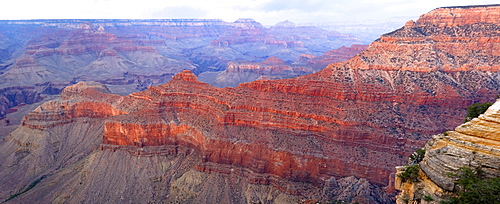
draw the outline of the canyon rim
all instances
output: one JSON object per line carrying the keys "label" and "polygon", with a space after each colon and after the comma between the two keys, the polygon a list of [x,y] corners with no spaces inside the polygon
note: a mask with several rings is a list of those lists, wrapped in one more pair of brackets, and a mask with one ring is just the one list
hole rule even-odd
{"label": "canyon rim", "polygon": [[[165,59],[145,47],[142,51],[154,54],[157,63],[174,63],[178,72],[166,83],[126,95],[112,94],[108,87],[98,82],[80,82],[63,89],[59,98],[42,104],[25,116],[19,127],[0,141],[0,198],[8,203],[38,202],[72,203],[166,202],[213,203],[298,203],[310,200],[317,201],[339,200],[364,203],[391,203],[390,195],[396,166],[403,164],[411,153],[424,145],[431,136],[454,128],[463,121],[466,107],[476,102],[493,101],[498,96],[500,60],[500,5],[479,6],[439,8],[421,16],[417,21],[408,21],[402,28],[383,35],[364,50],[347,61],[331,64],[318,72],[289,79],[271,80],[262,79],[232,87],[219,88],[200,81],[191,68],[180,72],[184,65],[174,60]],[[9,73],[28,67],[43,76],[51,76],[51,71],[37,65],[34,57],[27,56],[16,61]],[[127,65],[117,54],[120,50],[100,50],[100,58],[113,57],[116,64]],[[102,39],[114,40],[107,33]],[[102,68],[87,65],[87,69]],[[79,51],[69,49],[70,54]]]}

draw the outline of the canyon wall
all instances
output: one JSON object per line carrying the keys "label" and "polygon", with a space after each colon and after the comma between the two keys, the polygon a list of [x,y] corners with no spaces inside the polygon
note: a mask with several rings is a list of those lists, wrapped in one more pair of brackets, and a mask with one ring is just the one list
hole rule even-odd
{"label": "canyon wall", "polygon": [[[382,36],[365,50],[346,62],[335,63],[316,73],[290,79],[274,80],[260,80],[241,84],[233,88],[218,88],[199,81],[193,71],[185,70],[177,74],[167,83],[124,96],[112,94],[105,86],[92,83],[79,83],[63,90],[61,98],[44,104],[26,116],[19,128],[1,142],[1,181],[13,184],[3,186],[0,197],[5,199],[35,182],[34,188],[10,201],[17,202],[38,199],[50,202],[57,200],[80,202],[99,202],[108,195],[120,194],[124,201],[136,201],[126,193],[143,187],[132,196],[158,202],[166,200],[212,202],[278,202],[323,201],[337,199],[367,203],[384,203],[391,202],[381,187],[391,193],[394,167],[404,164],[408,155],[425,144],[431,136],[453,128],[462,122],[467,106],[473,103],[490,101],[498,96],[499,22],[483,21],[481,17],[500,10],[500,6],[479,6],[468,8],[441,8],[424,15],[417,22],[410,21],[402,28]],[[447,12],[459,16],[467,13],[478,18],[462,23],[441,25],[424,19],[439,18]],[[220,191],[214,192],[216,200],[210,200],[206,192],[210,182]],[[96,189],[104,190],[101,194],[86,197]],[[115,174],[124,176],[105,178],[105,174]],[[367,190],[354,192],[353,187]],[[59,192],[61,185],[69,187]],[[253,29],[259,26],[252,24],[249,28]]]}
{"label": "canyon wall", "polygon": [[[303,54],[314,56],[318,56],[331,49],[358,42],[360,41],[352,36],[324,30],[311,26],[289,26],[278,30],[265,27],[251,19],[243,19],[231,22],[213,19],[201,19],[115,20],[111,19],[95,20],[63,19],[59,20],[12,20],[0,21],[0,89],[26,87],[25,93],[31,89],[41,90],[47,83],[59,85],[53,89],[59,89],[77,82],[92,80],[107,84],[113,93],[126,94],[143,90],[149,86],[162,84],[170,80],[173,75],[185,69],[192,70],[198,75],[204,72],[219,72],[225,70],[229,61],[244,61],[253,62],[262,61],[273,56],[278,56],[289,61],[293,61]],[[0,105],[0,117],[4,116],[6,110],[22,103],[33,103],[33,100],[25,100],[18,103],[11,100],[2,99]],[[311,72],[301,72],[293,75],[306,74]],[[37,96],[44,93],[36,91]],[[238,82],[231,83],[236,86]]]}
{"label": "canyon wall", "polygon": [[261,62],[246,62],[234,61],[228,62],[226,69],[224,71],[216,72],[207,72],[199,74],[198,76],[201,81],[205,82],[217,87],[234,87],[242,83],[254,81],[258,79],[286,79],[313,73],[319,71],[324,68],[329,64],[333,63],[346,61],[367,48],[366,45],[353,44],[351,47],[347,47],[343,46],[337,49],[328,51],[320,56],[316,56],[309,54],[302,54],[292,63],[288,63],[277,57],[271,57]]}

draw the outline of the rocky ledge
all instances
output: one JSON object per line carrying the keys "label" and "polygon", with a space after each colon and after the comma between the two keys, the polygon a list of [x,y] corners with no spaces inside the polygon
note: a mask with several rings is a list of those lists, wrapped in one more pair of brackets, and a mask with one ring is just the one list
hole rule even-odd
{"label": "rocky ledge", "polygon": [[[373,192],[378,192],[382,186],[389,192],[395,166],[401,165],[411,153],[423,145],[434,134],[439,134],[460,124],[468,106],[472,103],[490,101],[496,98],[500,86],[498,80],[498,23],[484,22],[479,19],[472,24],[463,25],[438,26],[409,22],[405,27],[383,36],[351,60],[331,65],[316,73],[291,79],[254,81],[231,88],[217,88],[199,81],[191,71],[182,71],[167,83],[125,96],[104,93],[106,89],[97,85],[79,85],[64,91],[63,98],[43,105],[24,119],[23,124],[0,144],[0,165],[0,180],[10,184],[0,189],[4,197],[46,175],[54,175],[30,194],[23,195],[20,199],[41,198],[54,202],[52,195],[75,201],[103,186],[91,186],[109,179],[101,172],[113,172],[124,167],[135,173],[120,172],[120,177],[110,181],[121,182],[121,191],[110,187],[105,192],[116,194],[132,189],[137,176],[145,180],[139,184],[150,192],[161,192],[161,195],[141,191],[142,196],[158,196],[156,202],[183,195],[193,200],[201,199],[207,190],[207,178],[219,177],[212,182],[224,190],[245,183],[237,192],[219,191],[221,200],[242,201],[241,191],[255,193],[246,187],[255,185],[264,192],[282,192],[270,195],[274,201],[293,197],[295,201],[308,198],[337,199],[340,195],[330,187],[336,186],[332,179],[353,176],[364,179],[373,184]],[[65,195],[48,194],[45,187],[56,188],[63,180],[71,183]],[[66,143],[79,144],[80,152],[64,150]],[[385,196],[365,199],[375,202],[385,202]],[[458,130],[450,136],[462,137],[468,131]],[[151,147],[160,147],[147,152],[147,158],[140,152]],[[87,186],[86,191],[78,191],[79,182]],[[498,12],[500,6],[494,6],[487,12]],[[428,170],[439,168],[429,163]],[[481,156],[487,149],[475,152]],[[485,143],[494,143],[488,138],[484,138]],[[105,199],[100,194],[93,199]],[[80,162],[75,168],[69,164]],[[478,140],[475,145],[481,145],[483,140]],[[91,140],[87,146],[82,141]],[[198,175],[196,180],[188,175]]]}
{"label": "rocky ledge", "polygon": [[[404,182],[398,177],[396,177],[396,187],[402,191],[399,196],[398,203],[404,203],[403,199],[411,200],[413,204],[423,202],[424,196],[430,196],[436,203],[444,199],[448,196],[453,195],[459,188],[455,182],[456,178],[450,176],[450,174],[458,174],[460,168],[465,167],[475,170],[480,169],[485,177],[500,177],[500,101],[496,101],[485,113],[474,119],[455,128],[455,131],[448,131],[442,134],[436,135],[428,141],[424,148],[426,152],[425,156],[419,164],[420,169],[418,182]],[[398,174],[403,172],[406,168],[398,167]]]}

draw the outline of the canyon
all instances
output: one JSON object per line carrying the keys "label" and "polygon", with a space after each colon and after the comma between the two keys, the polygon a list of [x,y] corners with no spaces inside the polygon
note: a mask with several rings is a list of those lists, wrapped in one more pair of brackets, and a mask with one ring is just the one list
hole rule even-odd
{"label": "canyon", "polygon": [[296,61],[292,63],[287,63],[276,57],[271,57],[261,62],[236,62],[234,61],[228,62],[226,69],[224,71],[214,72],[205,72],[198,75],[200,81],[205,82],[217,87],[234,87],[242,83],[254,81],[258,79],[279,79],[290,78],[313,73],[319,71],[328,65],[328,64],[345,61],[353,57],[368,47],[364,45],[354,44],[349,47],[343,46],[337,49],[328,51],[318,57],[313,55],[305,54],[300,55]]}
{"label": "canyon", "polygon": [[[6,185],[0,186],[0,199],[15,203],[32,201],[65,203],[128,202],[248,203],[293,203],[338,200],[365,203],[390,203],[394,190],[394,167],[404,164],[408,156],[434,135],[454,128],[463,121],[467,106],[477,102],[488,102],[497,98],[499,86],[500,34],[500,5],[439,8],[421,16],[417,21],[408,21],[402,28],[383,35],[349,60],[332,64],[311,74],[286,79],[270,80],[265,78],[231,87],[219,88],[199,80],[196,75],[202,69],[173,66],[177,62],[157,56],[155,63],[169,63],[179,71],[168,82],[129,94],[116,94],[98,78],[89,78],[100,82],[80,82],[62,89],[60,98],[42,104],[25,116],[19,127],[0,141],[0,181]],[[135,48],[128,49],[124,43],[98,27],[91,35],[97,35],[102,41],[121,45],[108,50],[103,48],[99,53],[100,58],[112,57],[113,67],[128,69],[117,53],[140,51]],[[45,69],[30,56],[15,59],[14,70],[29,67],[43,77],[50,77],[52,70]],[[247,64],[295,67],[299,65],[285,65],[291,60],[275,54]],[[249,31],[244,35],[263,36],[258,25],[248,19],[239,21],[240,25]],[[222,37],[210,46],[223,47],[236,42]],[[88,49],[96,49],[92,40],[68,41],[57,48],[76,43],[89,43]],[[150,57],[162,52],[141,48]],[[282,23],[273,29],[286,29],[289,23]],[[62,53],[79,52],[72,49],[62,49]],[[103,66],[88,66],[88,70],[97,70]],[[207,55],[201,61],[209,63],[212,58]],[[286,46],[301,47],[287,42]],[[212,66],[211,71],[222,71]],[[253,42],[250,37],[243,42]],[[239,32],[235,27],[230,32]],[[233,63],[235,69],[240,65]]]}
{"label": "canyon", "polygon": [[[214,19],[116,20],[76,20],[36,20],[0,21],[0,105],[0,117],[4,117],[8,110],[20,104],[30,104],[41,101],[44,95],[58,94],[64,87],[82,81],[92,80],[107,84],[113,93],[126,94],[143,90],[149,86],[162,84],[170,80],[172,76],[183,70],[192,70],[198,75],[204,72],[220,72],[225,70],[229,63],[248,62],[259,62],[271,57],[278,57],[291,63],[302,55],[319,56],[330,50],[343,46],[348,46],[361,41],[353,36],[325,30],[312,26],[297,26],[290,22],[282,22],[268,28],[251,19],[241,19],[234,22],[226,22]],[[309,71],[287,75],[281,74],[285,79],[313,72]],[[19,90],[15,98],[10,92],[14,89]]]}

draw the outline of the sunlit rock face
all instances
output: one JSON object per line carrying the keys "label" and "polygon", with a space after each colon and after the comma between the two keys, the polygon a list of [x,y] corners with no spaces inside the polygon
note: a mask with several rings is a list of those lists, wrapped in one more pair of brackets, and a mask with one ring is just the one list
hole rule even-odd
{"label": "sunlit rock face", "polygon": [[430,196],[437,202],[450,196],[454,196],[459,187],[456,183],[456,179],[449,176],[451,174],[458,174],[460,168],[465,167],[475,170],[481,169],[483,177],[500,177],[500,129],[498,125],[500,118],[500,102],[496,101],[485,113],[474,119],[455,128],[454,131],[448,131],[444,134],[435,135],[432,139],[427,142],[425,146],[426,154],[422,161],[419,165],[421,169],[418,182],[404,182],[398,177],[396,177],[396,188],[401,191],[398,197],[398,203],[404,203],[403,199],[408,199],[413,202],[419,203],[423,202],[425,196]]}
{"label": "sunlit rock face", "polygon": [[[83,20],[75,19],[55,20],[12,20],[0,21],[0,99],[0,118],[6,115],[7,110],[23,103],[30,104],[42,100],[41,94],[57,94],[66,86],[82,81],[97,81],[107,85],[113,93],[128,94],[146,89],[149,86],[162,84],[170,80],[172,76],[184,70],[191,70],[198,75],[204,73],[221,72],[225,70],[229,62],[259,62],[271,57],[278,57],[290,63],[297,59],[300,55],[319,56],[329,50],[361,42],[352,36],[324,30],[313,26],[278,25],[268,28],[251,19],[241,19],[234,22],[226,22],[215,19],[167,19],[135,20],[91,19]],[[257,74],[243,75],[235,79],[231,77],[218,77],[222,82],[213,83],[215,79],[209,81],[212,85],[227,84],[233,86],[260,78]],[[307,65],[294,72],[282,72],[271,74],[271,78],[289,78],[312,73],[311,65]],[[14,99],[8,95],[10,90],[15,87],[18,91],[33,92],[34,97],[24,100],[20,97]],[[318,64],[314,70],[321,70],[327,64]]]}
{"label": "sunlit rock face", "polygon": [[[298,202],[310,199],[339,199],[369,203],[387,203],[387,196],[379,187],[389,185],[395,166],[405,163],[408,155],[422,146],[431,136],[453,128],[463,121],[466,107],[475,102],[486,102],[495,98],[499,87],[496,70],[498,36],[493,29],[498,23],[484,22],[480,18],[467,26],[455,25],[441,27],[416,21],[407,23],[403,28],[383,36],[362,52],[346,62],[335,63],[316,73],[291,79],[254,81],[231,88],[218,88],[199,81],[192,71],[186,70],[177,74],[167,83],[125,96],[110,94],[106,88],[98,84],[78,84],[63,90],[61,99],[46,103],[25,117],[23,124],[0,144],[2,162],[0,179],[12,185],[2,186],[2,199],[41,178],[41,182],[31,190],[11,201],[25,201],[37,198],[49,201],[99,202],[105,199],[104,193],[91,198],[84,196],[98,189],[113,194],[123,194],[123,200],[136,201],[133,197],[159,202],[166,200],[212,202]],[[468,40],[457,40],[454,35],[475,32]],[[364,190],[351,195],[343,190],[352,188],[363,189],[374,193],[367,194]],[[487,12],[499,11],[500,7],[491,5]],[[213,188],[221,190],[209,195]],[[481,43],[481,50],[473,47]],[[119,175],[106,178],[105,174]],[[434,11],[422,16],[435,15]],[[115,54],[106,52],[106,56]]]}

